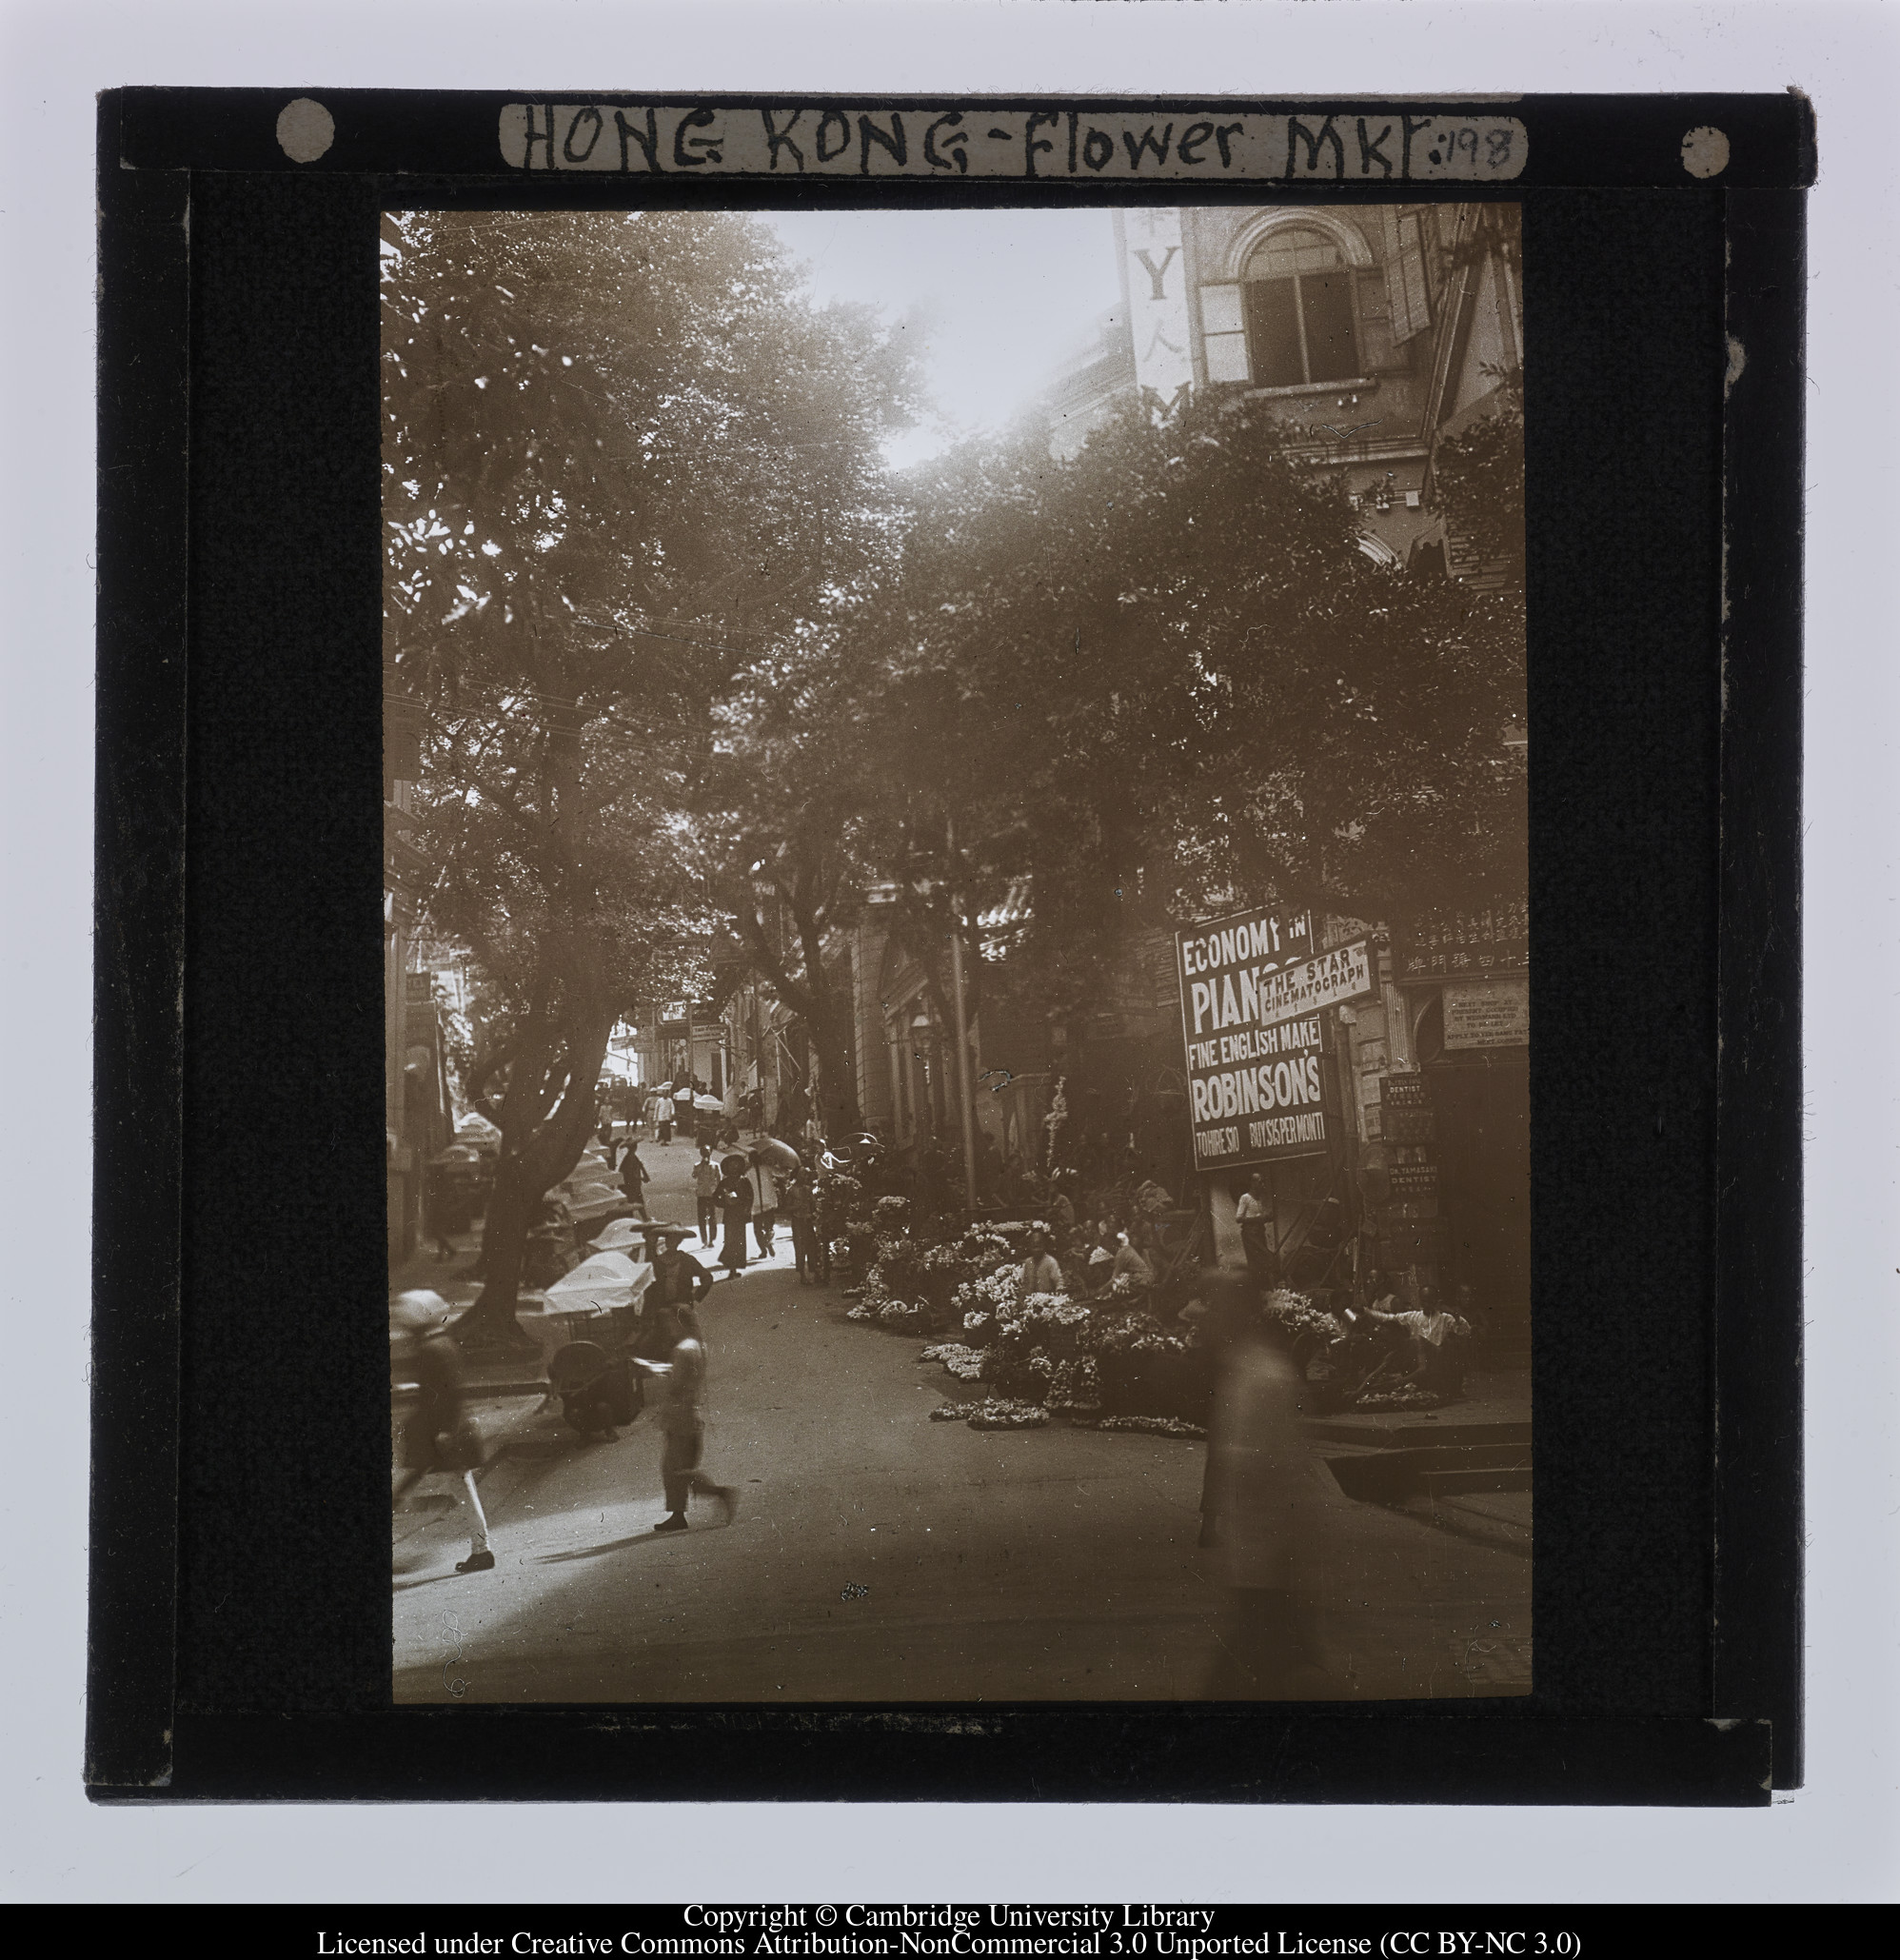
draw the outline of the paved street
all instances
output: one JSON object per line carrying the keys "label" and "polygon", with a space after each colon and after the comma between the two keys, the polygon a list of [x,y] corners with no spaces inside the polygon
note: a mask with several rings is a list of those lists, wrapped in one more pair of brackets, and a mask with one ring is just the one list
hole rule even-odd
{"label": "paved street", "polygon": [[[1178,1699],[1200,1693],[1223,1595],[1211,1555],[1197,1549],[1203,1446],[1194,1441],[1068,1428],[997,1435],[928,1420],[929,1410],[970,1390],[915,1358],[921,1344],[846,1321],[841,1294],[799,1285],[784,1249],[776,1260],[718,1282],[702,1315],[710,1350],[707,1470],[742,1494],[734,1525],[696,1503],[690,1533],[660,1538],[659,1433],[644,1417],[611,1441],[584,1442],[530,1396],[495,1400],[477,1412],[502,1447],[481,1481],[498,1566],[486,1574],[453,1574],[467,1546],[459,1513],[426,1495],[398,1514],[393,1637],[397,1699],[569,1702]],[[1316,1590],[1340,1697],[1519,1693],[1529,1685],[1530,1561],[1520,1551],[1335,1495]],[[643,1145],[655,1214],[691,1220],[690,1145]]]}

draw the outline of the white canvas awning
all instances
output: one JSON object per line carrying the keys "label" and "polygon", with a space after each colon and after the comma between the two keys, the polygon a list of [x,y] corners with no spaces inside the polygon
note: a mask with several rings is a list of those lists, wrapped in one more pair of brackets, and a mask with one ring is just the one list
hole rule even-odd
{"label": "white canvas awning", "polygon": [[610,1250],[595,1254],[544,1290],[547,1314],[601,1313],[637,1304],[652,1281],[652,1267],[643,1260],[637,1263],[622,1252]]}

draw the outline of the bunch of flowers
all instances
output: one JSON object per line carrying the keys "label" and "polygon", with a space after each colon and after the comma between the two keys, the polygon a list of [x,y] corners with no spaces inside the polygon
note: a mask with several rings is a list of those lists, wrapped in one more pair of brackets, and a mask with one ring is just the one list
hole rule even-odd
{"label": "bunch of flowers", "polygon": [[1167,1329],[1153,1316],[1143,1311],[1097,1314],[1082,1339],[1081,1346],[1100,1357],[1147,1356],[1185,1353],[1191,1346],[1187,1334]]}
{"label": "bunch of flowers", "polygon": [[1005,1393],[1041,1399],[1048,1392],[1058,1365],[1078,1357],[1079,1337],[1092,1317],[1089,1306],[1065,1295],[1042,1293],[997,1309],[986,1378],[995,1380]]}
{"label": "bunch of flowers", "polygon": [[837,1237],[830,1241],[829,1250],[831,1259],[834,1264],[841,1267],[848,1261],[850,1251],[849,1240],[842,1237]]}
{"label": "bunch of flowers", "polygon": [[872,1208],[872,1216],[875,1223],[884,1230],[902,1227],[909,1214],[909,1200],[900,1196],[886,1196],[877,1199]]}
{"label": "bunch of flowers", "polygon": [[954,1311],[960,1314],[962,1328],[976,1340],[986,1343],[1000,1321],[1016,1318],[1019,1305],[1017,1282],[1013,1272],[1006,1267],[985,1277],[973,1277],[958,1287],[950,1302]]}
{"label": "bunch of flowers", "polygon": [[927,1273],[949,1275],[960,1282],[993,1271],[1009,1257],[1010,1248],[1006,1240],[990,1231],[978,1229],[965,1233],[960,1238],[930,1247],[924,1254],[924,1266]]}
{"label": "bunch of flowers", "polygon": [[1361,1410],[1383,1409],[1435,1408],[1440,1405],[1443,1398],[1437,1394],[1415,1387],[1401,1387],[1396,1389],[1362,1395],[1356,1398],[1354,1406]]}
{"label": "bunch of flowers", "polygon": [[914,1335],[921,1330],[926,1312],[924,1304],[891,1298],[879,1306],[876,1317],[879,1326],[895,1333]]}
{"label": "bunch of flowers", "polygon": [[1052,1228],[1044,1219],[990,1222],[982,1229],[1005,1241],[1008,1257],[1021,1258],[1023,1242],[1032,1232],[1052,1233]]}
{"label": "bunch of flowers", "polygon": [[960,1343],[947,1342],[925,1347],[918,1357],[920,1362],[940,1362],[957,1378],[970,1380],[980,1379],[984,1356],[981,1352]]}
{"label": "bunch of flowers", "polygon": [[1263,1312],[1276,1320],[1292,1336],[1312,1335],[1328,1341],[1339,1337],[1344,1331],[1333,1314],[1315,1307],[1307,1296],[1287,1288],[1278,1288],[1268,1294],[1263,1304]]}
{"label": "bunch of flowers", "polygon": [[1130,1416],[1106,1416],[1088,1425],[1104,1431],[1144,1433],[1190,1438],[1203,1438],[1207,1432],[1203,1426],[1175,1416],[1134,1415]]}
{"label": "bunch of flowers", "polygon": [[1004,1397],[992,1397],[980,1404],[969,1415],[968,1421],[972,1429],[983,1431],[1022,1430],[1044,1426],[1050,1421],[1049,1411],[1040,1405]]}
{"label": "bunch of flowers", "polygon": [[1116,1416],[1169,1417],[1190,1421],[1204,1411],[1207,1390],[1205,1368],[1185,1331],[1171,1330],[1147,1312],[1103,1308],[1083,1331],[1080,1347],[1096,1366],[1098,1401]]}
{"label": "bunch of flowers", "polygon": [[1082,1356],[1072,1359],[1065,1359],[1056,1364],[1043,1402],[1052,1410],[1084,1414],[1099,1407],[1099,1385],[1096,1363],[1091,1357]]}
{"label": "bunch of flowers", "polygon": [[879,1285],[886,1293],[906,1297],[913,1297],[922,1290],[924,1282],[923,1253],[912,1240],[904,1237],[880,1236],[877,1242],[877,1257],[867,1283]]}
{"label": "bunch of flowers", "polygon": [[863,1188],[861,1180],[845,1173],[834,1172],[821,1174],[818,1183],[818,1196],[821,1213],[826,1225],[832,1228],[859,1218],[864,1214]]}
{"label": "bunch of flowers", "polygon": [[982,1404],[975,1403],[957,1403],[947,1402],[938,1406],[929,1412],[929,1419],[933,1421],[952,1421],[967,1419]]}

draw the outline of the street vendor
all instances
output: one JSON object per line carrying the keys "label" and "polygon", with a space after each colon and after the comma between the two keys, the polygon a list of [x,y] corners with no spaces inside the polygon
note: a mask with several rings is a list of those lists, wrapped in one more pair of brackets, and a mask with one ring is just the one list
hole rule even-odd
{"label": "street vendor", "polygon": [[1381,1311],[1395,1303],[1390,1297],[1366,1310],[1371,1320],[1403,1329],[1411,1338],[1414,1365],[1410,1382],[1454,1398],[1462,1394],[1463,1356],[1472,1332],[1469,1323],[1459,1316],[1446,1311]]}
{"label": "street vendor", "polygon": [[1058,1244],[1066,1245],[1076,1227],[1077,1216],[1072,1198],[1066,1186],[1073,1180],[1072,1174],[1065,1174],[1057,1180],[1055,1194],[1050,1205],[1050,1216],[1055,1227]]}
{"label": "street vendor", "polygon": [[1269,1244],[1269,1213],[1263,1197],[1263,1178],[1256,1173],[1248,1180],[1246,1188],[1237,1201],[1236,1211],[1248,1270],[1257,1286],[1264,1292],[1279,1285],[1278,1261]]}
{"label": "street vendor", "polygon": [[683,1239],[693,1236],[684,1226],[666,1226],[655,1235],[660,1246],[653,1258],[654,1279],[651,1291],[653,1307],[693,1307],[712,1289],[712,1277],[699,1261],[682,1249]]}
{"label": "street vendor", "polygon": [[1111,1286],[1125,1278],[1133,1288],[1145,1289],[1152,1287],[1155,1277],[1153,1267],[1134,1242],[1131,1232],[1124,1230],[1117,1233],[1117,1248],[1114,1254],[1109,1277]]}
{"label": "street vendor", "polygon": [[1049,1236],[1046,1232],[1035,1231],[1030,1234],[1027,1242],[1027,1256],[1017,1276],[1020,1296],[1025,1299],[1034,1294],[1067,1294],[1068,1289],[1061,1266],[1054,1256]]}

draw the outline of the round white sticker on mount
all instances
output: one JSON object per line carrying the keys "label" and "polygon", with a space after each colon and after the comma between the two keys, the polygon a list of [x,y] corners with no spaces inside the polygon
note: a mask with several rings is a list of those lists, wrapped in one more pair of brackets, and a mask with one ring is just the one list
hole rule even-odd
{"label": "round white sticker on mount", "polygon": [[300,163],[313,162],[327,152],[334,141],[335,128],[330,112],[321,103],[309,98],[298,98],[287,104],[277,119],[276,135],[281,148],[291,160]]}
{"label": "round white sticker on mount", "polygon": [[1712,127],[1702,126],[1691,129],[1682,140],[1682,160],[1687,172],[1699,179],[1711,178],[1720,173],[1730,162],[1730,143],[1724,132]]}

